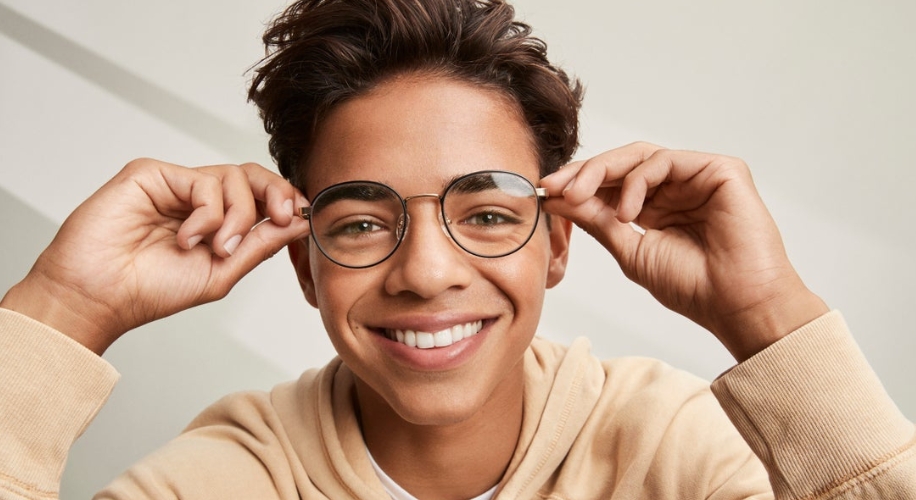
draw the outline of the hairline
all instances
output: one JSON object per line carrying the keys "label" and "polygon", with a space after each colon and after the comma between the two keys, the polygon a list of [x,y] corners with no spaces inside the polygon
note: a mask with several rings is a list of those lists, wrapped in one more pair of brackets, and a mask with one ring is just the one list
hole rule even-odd
{"label": "hairline", "polygon": [[[463,85],[473,90],[481,91],[495,98],[509,109],[524,127],[529,149],[537,164],[538,176],[544,169],[543,160],[537,142],[537,137],[531,125],[526,118],[522,104],[510,91],[493,82],[477,81],[473,78],[461,74],[459,70],[447,67],[428,67],[396,71],[381,77],[370,85],[334,102],[320,112],[315,114],[312,137],[316,139],[321,136],[321,130],[329,117],[342,106],[352,101],[391,91],[395,83],[407,81],[428,82],[438,80]],[[312,151],[317,141],[313,141],[307,148],[302,159],[289,180],[305,193],[307,187],[307,175]]]}

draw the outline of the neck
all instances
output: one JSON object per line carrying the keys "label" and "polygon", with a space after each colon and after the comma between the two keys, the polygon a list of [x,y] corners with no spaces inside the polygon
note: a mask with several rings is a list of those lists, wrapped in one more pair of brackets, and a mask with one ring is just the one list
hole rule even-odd
{"label": "neck", "polygon": [[357,378],[357,397],[363,435],[366,443],[375,460],[388,476],[418,499],[437,499],[466,500],[481,494],[496,485],[503,476],[515,451],[522,425],[524,384],[520,363],[516,373],[498,387],[484,405],[467,418],[444,425],[425,425],[408,422],[399,416],[376,392]]}

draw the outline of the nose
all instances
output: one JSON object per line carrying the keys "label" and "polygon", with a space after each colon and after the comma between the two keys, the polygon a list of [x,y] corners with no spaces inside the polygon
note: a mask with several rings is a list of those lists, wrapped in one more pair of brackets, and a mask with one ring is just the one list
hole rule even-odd
{"label": "nose", "polygon": [[390,273],[386,276],[385,287],[386,292],[393,295],[409,292],[425,299],[430,299],[450,289],[463,289],[470,285],[473,274],[473,269],[469,261],[470,255],[461,250],[448,235],[442,226],[438,198],[424,196],[414,204],[406,229],[406,233],[398,249],[389,259]]}

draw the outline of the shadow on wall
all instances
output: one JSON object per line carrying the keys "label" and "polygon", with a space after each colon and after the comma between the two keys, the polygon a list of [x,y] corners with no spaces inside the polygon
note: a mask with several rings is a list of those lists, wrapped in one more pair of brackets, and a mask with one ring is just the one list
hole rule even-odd
{"label": "shadow on wall", "polygon": [[66,69],[140,109],[192,137],[227,153],[229,158],[259,158],[264,154],[263,138],[237,128],[185,97],[173,93],[133,73],[54,31],[0,3],[0,32]]}
{"label": "shadow on wall", "polygon": [[[212,318],[221,318],[230,306],[215,302],[139,328],[119,341],[104,355],[123,375],[110,399],[93,423],[72,449],[62,482],[61,498],[88,498],[126,468],[176,435],[206,406],[230,392],[254,389],[265,390],[289,377],[274,365],[245,349],[219,328]],[[4,291],[24,277],[39,254],[53,238],[59,226],[0,187],[0,211],[4,216],[6,234],[14,236],[0,240],[0,254],[4,257],[0,266],[0,286]]]}

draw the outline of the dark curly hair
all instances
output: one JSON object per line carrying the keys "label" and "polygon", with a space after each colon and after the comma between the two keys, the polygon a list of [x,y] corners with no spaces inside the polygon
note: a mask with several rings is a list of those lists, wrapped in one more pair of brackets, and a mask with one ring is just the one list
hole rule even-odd
{"label": "dark curly hair", "polygon": [[516,101],[533,135],[543,177],[570,160],[578,145],[578,113],[582,98],[582,86],[547,60],[545,43],[531,35],[531,27],[514,19],[514,8],[501,0],[299,0],[274,20],[263,36],[267,55],[256,67],[248,96],[258,107],[268,135],[270,151],[282,175],[303,189],[301,171],[317,127],[334,106],[366,93],[384,81],[400,74],[426,72],[492,88]]}

